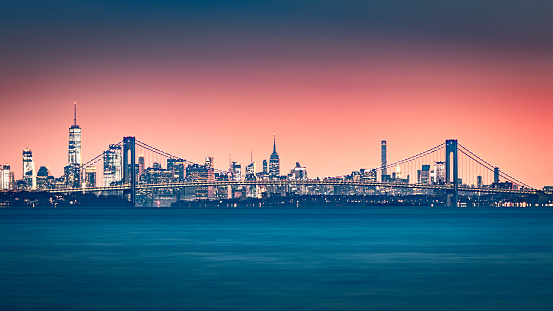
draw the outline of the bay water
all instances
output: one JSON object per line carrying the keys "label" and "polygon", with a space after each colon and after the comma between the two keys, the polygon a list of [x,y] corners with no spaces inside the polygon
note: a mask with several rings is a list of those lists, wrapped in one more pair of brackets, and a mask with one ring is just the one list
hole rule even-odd
{"label": "bay water", "polygon": [[485,208],[387,207],[356,209],[126,209],[121,208],[9,209],[0,209],[0,310],[553,310],[553,208]]}

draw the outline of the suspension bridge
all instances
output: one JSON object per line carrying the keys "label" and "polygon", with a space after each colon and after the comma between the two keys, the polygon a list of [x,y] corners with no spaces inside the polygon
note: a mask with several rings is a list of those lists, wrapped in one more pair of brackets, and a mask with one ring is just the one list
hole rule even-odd
{"label": "suspension bridge", "polygon": [[204,164],[199,164],[171,154],[129,136],[117,143],[109,145],[109,148],[82,165],[80,171],[80,187],[63,188],[43,190],[52,193],[92,192],[124,195],[134,206],[138,203],[143,206],[154,200],[153,196],[162,196],[176,200],[185,197],[210,200],[233,198],[240,196],[261,197],[262,193],[331,194],[361,194],[366,195],[388,193],[396,195],[421,194],[431,194],[444,196],[448,206],[458,206],[459,195],[466,196],[493,195],[526,196],[538,195],[539,191],[504,172],[452,139],[417,154],[395,162],[345,175],[313,179],[301,179],[260,175],[254,178],[244,179],[228,171],[214,168],[212,159]]}

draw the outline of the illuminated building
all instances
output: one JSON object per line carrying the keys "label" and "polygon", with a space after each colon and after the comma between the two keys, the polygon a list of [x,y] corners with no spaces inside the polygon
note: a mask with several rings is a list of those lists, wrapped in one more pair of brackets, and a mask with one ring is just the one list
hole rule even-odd
{"label": "illuminated building", "polygon": [[76,120],[76,103],[74,103],[74,123],[69,129],[69,137],[68,160],[68,165],[76,164],[80,165],[82,164],[81,157],[81,128],[77,125]]}
{"label": "illuminated building", "polygon": [[121,146],[112,144],[110,145],[108,150],[104,152],[103,159],[103,186],[111,186],[111,185],[121,181],[122,177],[122,155]]}
{"label": "illuminated building", "polygon": [[255,180],[255,171],[256,167],[255,162],[253,162],[246,166],[246,175],[245,180]]}
{"label": "illuminated building", "polygon": [[10,175],[10,166],[11,165],[8,164],[4,165],[0,165],[0,190],[10,190],[10,186],[11,180]]}
{"label": "illuminated building", "polygon": [[422,169],[420,175],[420,183],[427,184],[430,182],[430,165],[422,165]]}
{"label": "illuminated building", "polygon": [[26,148],[23,152],[23,180],[25,181],[27,188],[37,189],[36,188],[35,167],[32,155],[32,151],[30,149]]}
{"label": "illuminated building", "polygon": [[237,162],[231,162],[230,173],[231,171],[232,180],[239,181],[242,179],[241,170],[241,164]]}
{"label": "illuminated building", "polygon": [[436,184],[445,184],[446,180],[446,163],[444,162],[435,162],[434,164],[435,180],[434,180]]}
{"label": "illuminated building", "polygon": [[76,103],[74,103],[74,123],[69,129],[68,161],[68,165],[64,169],[64,173],[66,180],[66,186],[69,187],[76,188],[80,187],[80,171],[82,162],[81,153],[81,128],[77,125],[76,120]]}
{"label": "illuminated building", "polygon": [[[193,182],[214,182],[214,173],[213,169],[204,165],[193,164],[186,167],[186,180]],[[196,186],[195,193],[196,199],[201,200],[210,200],[214,199],[214,186]]]}
{"label": "illuminated building", "polygon": [[97,174],[95,166],[90,166],[85,168],[85,186],[88,187],[96,187]]}
{"label": "illuminated building", "polygon": [[263,174],[268,174],[268,164],[266,159],[264,160],[263,161]]}
{"label": "illuminated building", "polygon": [[205,161],[205,165],[210,168],[214,169],[214,158],[209,156],[207,157],[206,157]]}
{"label": "illuminated building", "polygon": [[167,170],[172,172],[172,177],[177,180],[176,181],[180,182],[184,181],[185,175],[185,165],[184,160],[180,159],[167,159]]}
{"label": "illuminated building", "polygon": [[296,161],[296,165],[290,172],[289,178],[292,180],[307,180],[307,172],[306,167],[301,167],[300,163]]}
{"label": "illuminated building", "polygon": [[48,181],[48,177],[50,176],[50,172],[47,166],[41,166],[38,170],[36,176],[37,182],[37,188],[40,189],[44,189],[49,188]]}
{"label": "illuminated building", "polygon": [[398,164],[396,168],[395,177],[395,179],[402,179],[401,170],[399,164]]}
{"label": "illuminated building", "polygon": [[269,176],[272,178],[276,178],[280,176],[280,161],[279,156],[276,150],[276,134],[274,137],[274,142],[273,151],[271,155],[270,154],[269,165]]}
{"label": "illuminated building", "polygon": [[144,154],[140,153],[138,157],[138,172],[139,176],[143,175],[145,168],[145,163]]}

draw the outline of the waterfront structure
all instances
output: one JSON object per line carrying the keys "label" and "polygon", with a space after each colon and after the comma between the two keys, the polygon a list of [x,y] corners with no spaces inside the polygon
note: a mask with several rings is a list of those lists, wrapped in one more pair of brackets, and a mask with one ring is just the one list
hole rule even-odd
{"label": "waterfront structure", "polygon": [[[108,167],[110,163],[114,163],[116,175],[123,170],[123,182],[110,182],[108,188],[99,188],[85,187],[85,182],[81,187],[67,186],[65,177],[53,180],[47,191],[52,193],[89,192],[116,193],[120,195],[138,194],[142,199],[137,206],[149,206],[176,199],[185,198],[211,199],[216,195],[220,198],[240,198],[244,196],[261,198],[284,197],[307,194],[316,195],[374,195],[387,197],[378,200],[386,202],[390,196],[436,196],[436,203],[451,206],[466,204],[458,200],[459,193],[473,202],[483,196],[490,196],[493,200],[500,196],[536,196],[538,191],[496,169],[496,180],[502,178],[503,182],[481,187],[470,186],[473,176],[479,179],[478,185],[482,185],[482,176],[476,176],[484,167],[487,171],[486,180],[491,181],[489,170],[493,172],[495,168],[452,139],[418,154],[385,166],[391,168],[393,176],[383,183],[375,182],[377,174],[383,167],[371,169],[360,169],[351,174],[311,179],[303,179],[301,165],[296,164],[297,169],[293,169],[288,176],[268,177],[259,172],[252,181],[242,179],[239,163],[231,161],[230,172],[219,170],[214,174],[212,158],[208,157],[203,167],[207,177],[195,179],[202,180],[200,184],[193,183],[194,175],[181,183],[176,180],[180,177],[174,173],[175,166],[180,160],[168,160],[169,170],[164,170],[161,163],[154,163],[150,175],[150,168],[141,180],[142,184],[136,186],[132,179],[140,167],[131,160],[135,158],[134,151],[135,137],[124,137],[124,141],[110,147],[110,151],[99,154],[85,165],[101,163]],[[142,147],[167,159],[182,159],[140,142],[136,142]],[[441,185],[436,181],[440,175],[440,166],[444,167],[443,163],[436,162],[436,157],[445,159],[445,175],[446,184]],[[29,189],[24,179],[10,184],[12,188],[18,190]],[[410,181],[410,173],[419,168],[417,183]],[[246,174],[256,171],[253,159],[246,169]],[[469,171],[459,174],[460,163]],[[277,155],[276,150],[276,138],[274,138],[273,153]],[[464,157],[462,162],[457,159],[458,155]],[[462,177],[466,177],[466,185],[462,183]],[[125,153],[128,160],[121,161]],[[434,170],[430,171],[431,167],[430,163],[434,164]],[[467,158],[473,161],[467,165]],[[130,202],[136,206],[131,196]],[[106,171],[106,180],[110,174]],[[82,174],[82,178],[86,179],[86,174]],[[130,177],[131,183],[124,176]],[[192,162],[181,160],[186,164]],[[213,180],[217,175],[217,183]],[[99,162],[104,156],[104,162]]]}
{"label": "waterfront structure", "polygon": [[0,165],[0,190],[10,190],[11,188],[10,171],[10,167],[9,163],[4,165]]}
{"label": "waterfront structure", "polygon": [[122,153],[121,146],[114,144],[110,144],[108,150],[104,152],[103,157],[103,186],[105,187],[110,186],[119,182],[122,180]]}
{"label": "waterfront structure", "polygon": [[278,178],[280,175],[280,161],[279,156],[276,150],[276,133],[274,136],[274,140],[273,151],[271,155],[270,154],[269,165],[269,176],[272,178]]}
{"label": "waterfront structure", "polygon": [[25,181],[26,185],[27,188],[36,189],[36,176],[35,167],[33,159],[32,152],[30,149],[26,148],[23,152],[23,180]]}

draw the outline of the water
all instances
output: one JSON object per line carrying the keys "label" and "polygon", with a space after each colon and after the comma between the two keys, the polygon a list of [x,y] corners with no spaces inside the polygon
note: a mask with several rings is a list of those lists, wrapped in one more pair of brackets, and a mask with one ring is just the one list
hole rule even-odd
{"label": "water", "polygon": [[225,209],[209,210],[133,209],[90,209],[0,210],[0,310],[419,310],[553,310],[553,209],[435,208],[372,208],[368,209]]}

